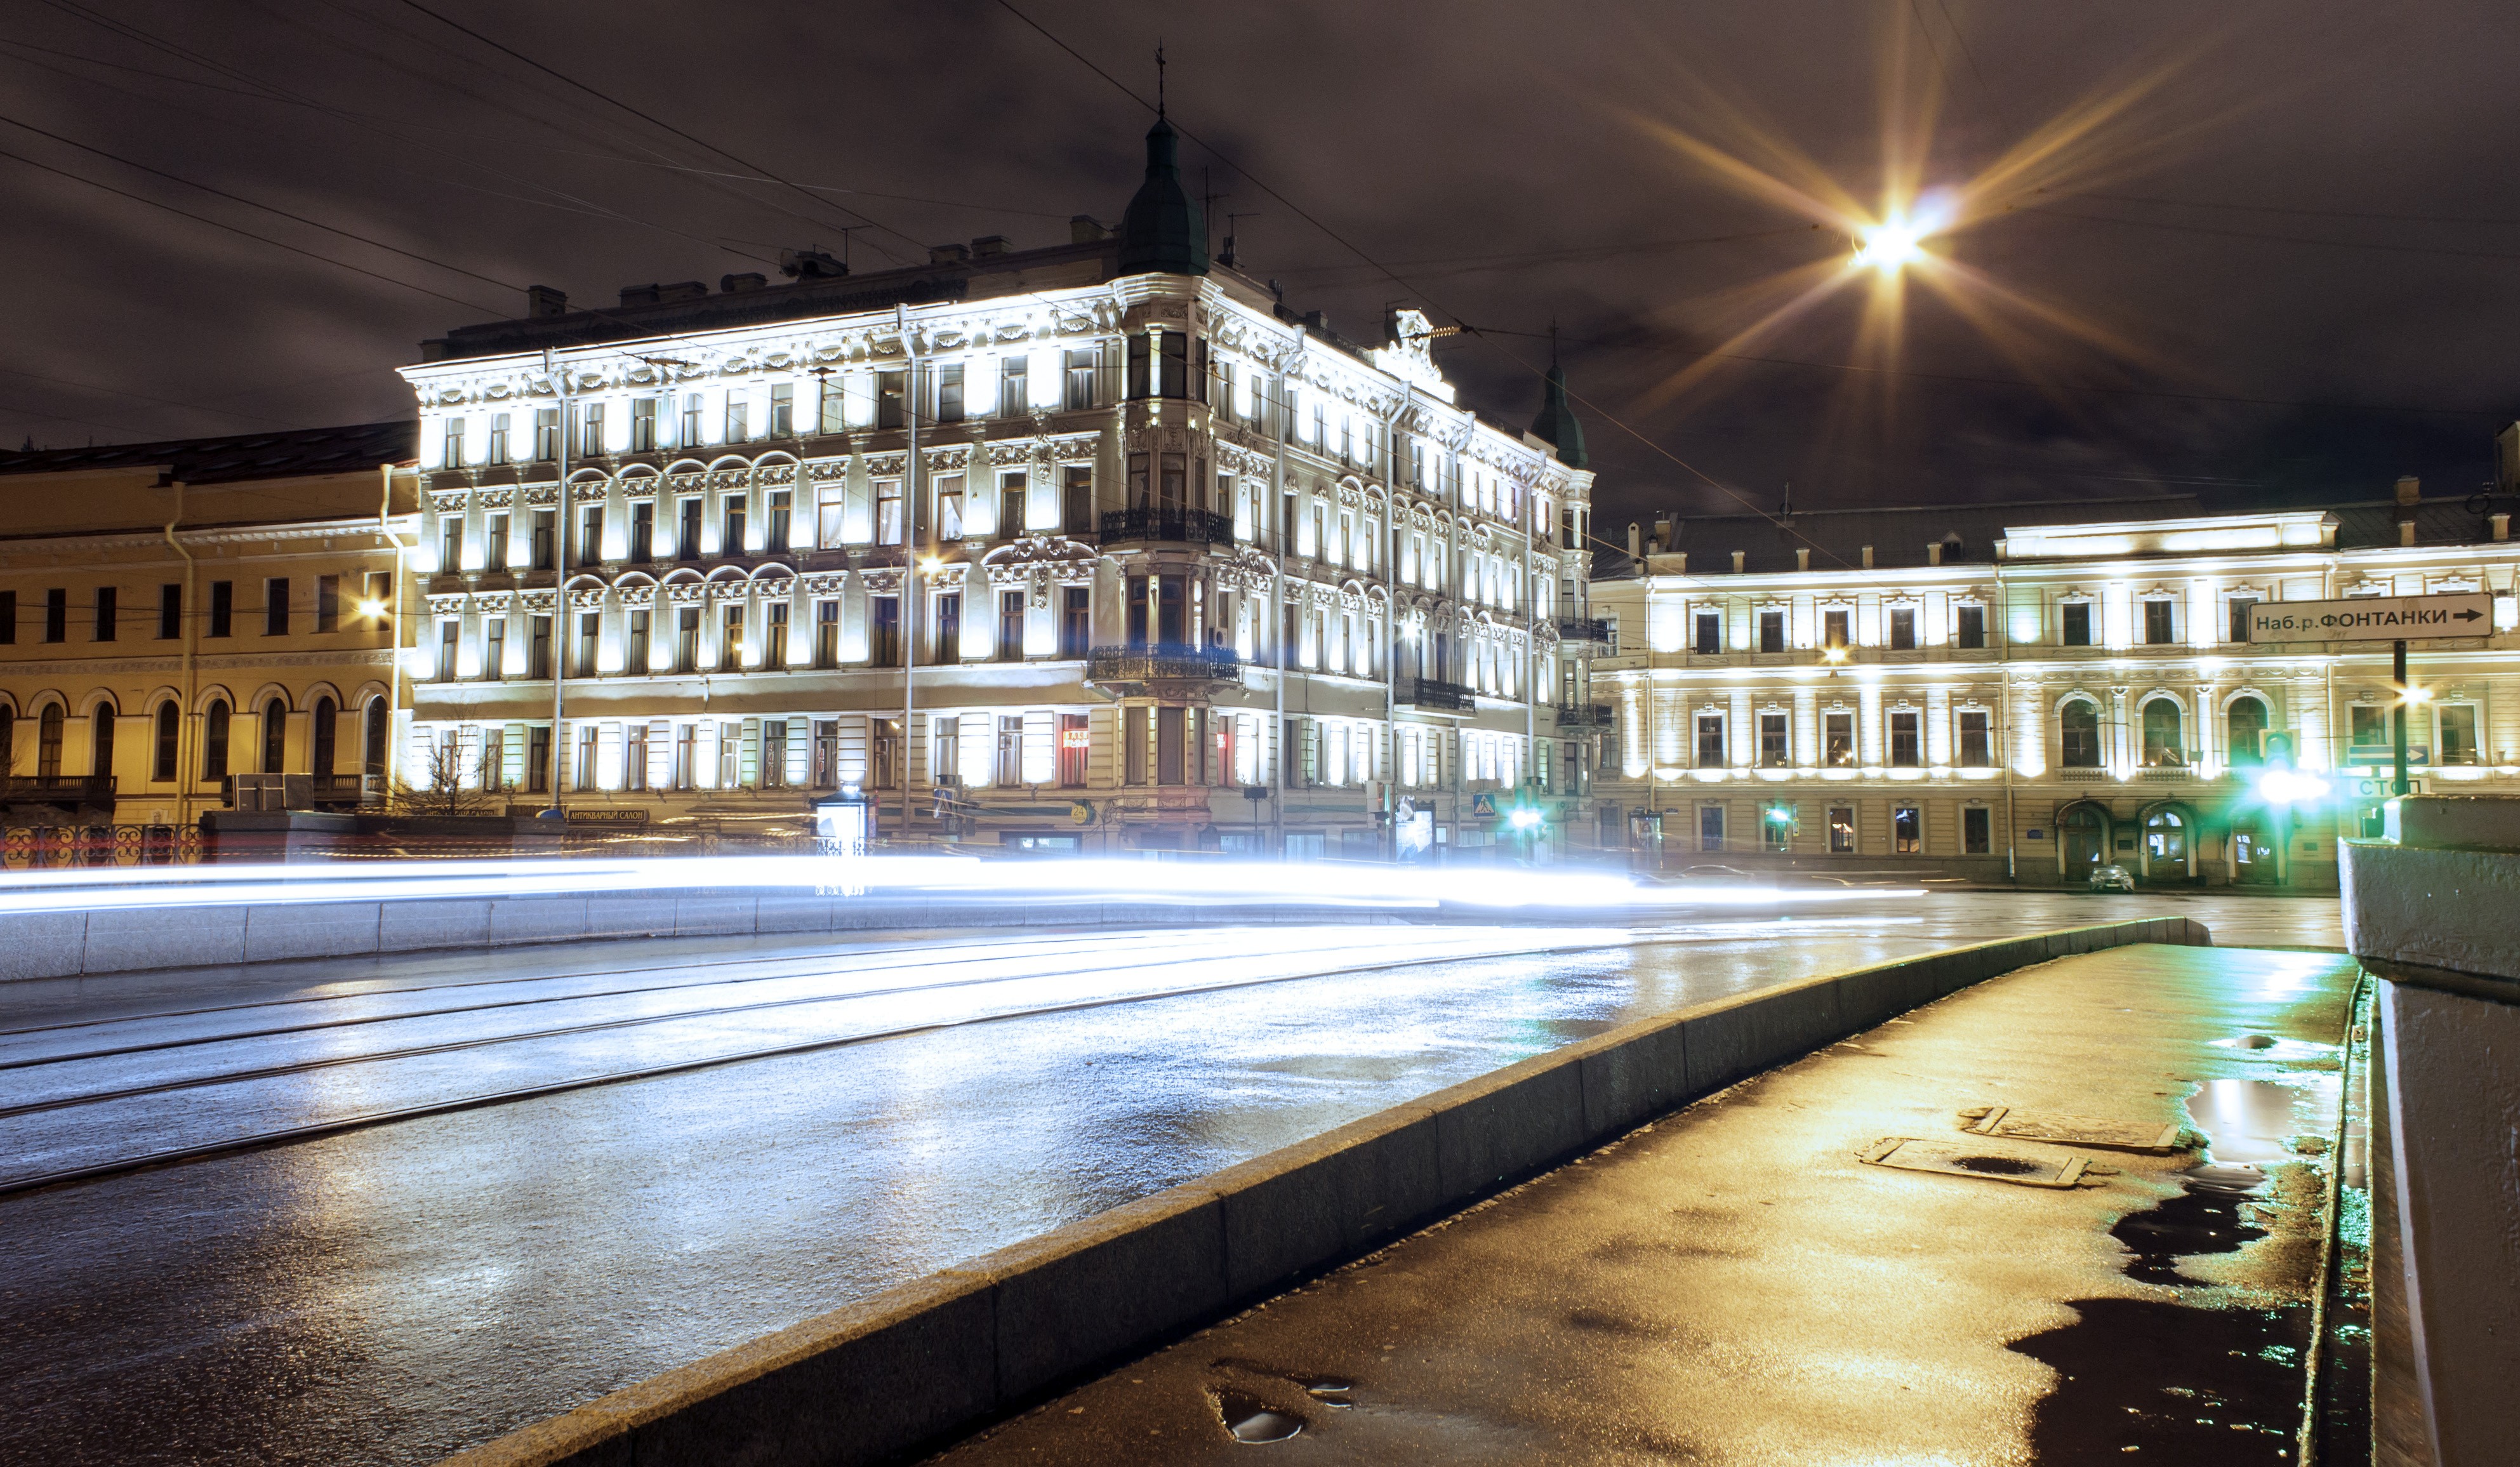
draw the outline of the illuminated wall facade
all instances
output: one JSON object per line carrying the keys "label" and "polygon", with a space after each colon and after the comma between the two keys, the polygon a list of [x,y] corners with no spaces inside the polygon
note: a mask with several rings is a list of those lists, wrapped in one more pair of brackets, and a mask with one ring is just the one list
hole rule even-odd
{"label": "illuminated wall facade", "polygon": [[1371,348],[1287,315],[1265,289],[1234,272],[1120,274],[1115,244],[1086,220],[1069,245],[1012,253],[988,241],[938,250],[929,270],[781,287],[732,276],[720,291],[455,332],[405,374],[418,399],[419,603],[403,652],[414,690],[409,749],[525,802],[547,798],[555,673],[562,684],[558,793],[569,807],[638,806],[657,819],[760,817],[852,784],[913,811],[915,835],[944,807],[980,840],[1083,837],[1084,848],[1256,846],[1331,854],[1381,840],[1375,817],[1407,797],[1465,810],[1479,792],[1584,778],[1553,734],[1564,666],[1583,654],[1557,628],[1583,611],[1590,473],[1463,409],[1432,360],[1424,317],[1399,310]]}
{"label": "illuminated wall facade", "polygon": [[[2512,637],[2515,552],[2501,518],[2421,502],[2409,482],[2404,499],[2273,513],[2203,513],[2192,499],[1726,517],[1659,525],[1635,576],[1596,584],[1596,611],[1617,623],[1617,649],[1593,665],[1593,694],[1609,719],[1598,794],[1605,844],[1659,838],[1669,864],[1761,862],[1884,870],[1911,862],[1978,877],[2053,883],[2113,862],[2154,882],[2334,884],[2335,839],[2358,832],[2386,794],[2391,648],[2387,643],[2262,645],[2245,640],[2249,603],[2471,591],[2498,597],[2492,634],[2413,645],[2412,678],[2428,691],[2408,723],[2418,781],[2430,790],[2496,789],[2520,777],[2520,641]],[[2325,799],[2269,801],[2262,787],[2269,734],[2289,736],[2296,764],[2328,786]]]}
{"label": "illuminated wall facade", "polygon": [[387,501],[387,467],[412,455],[408,422],[0,456],[0,483],[12,506],[0,546],[0,821],[11,826],[184,825],[226,803],[232,775],[311,774],[304,797],[339,809],[382,800],[398,701],[393,669],[396,542],[410,543],[411,500]]}

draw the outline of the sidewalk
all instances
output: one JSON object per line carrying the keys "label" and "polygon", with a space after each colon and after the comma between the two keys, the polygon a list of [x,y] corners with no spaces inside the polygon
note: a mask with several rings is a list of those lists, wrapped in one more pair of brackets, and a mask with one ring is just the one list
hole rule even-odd
{"label": "sidewalk", "polygon": [[[2138,946],[2063,959],[1990,981],[1686,1109],[1479,1207],[1058,1398],[935,1458],[951,1466],[1224,1462],[1260,1441],[1283,1463],[2293,1462],[2339,1099],[2339,1051],[2356,971],[2346,958],[2311,953]],[[2061,1117],[2144,1141],[2181,1128],[2209,1134],[2212,1147],[2159,1155],[1961,1131],[1964,1111],[1989,1105],[2006,1132]]]}

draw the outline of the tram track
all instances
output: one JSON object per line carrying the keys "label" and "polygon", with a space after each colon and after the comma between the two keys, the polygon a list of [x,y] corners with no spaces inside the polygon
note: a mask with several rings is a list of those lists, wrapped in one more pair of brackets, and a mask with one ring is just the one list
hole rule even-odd
{"label": "tram track", "polygon": [[[790,971],[559,994],[233,1031],[56,1054],[0,1059],[0,1074],[57,1064],[130,1056],[202,1045],[518,1007],[750,983],[785,981],[813,975],[810,971]],[[0,1042],[19,1035],[48,1033],[69,1028],[141,1023],[291,1004],[339,1003],[374,998],[374,994],[321,996],[105,1020],[18,1031],[0,1031]],[[954,949],[929,950],[851,970],[863,972],[908,967],[945,966],[1037,955],[1041,947],[973,944],[968,956],[931,960],[923,954]],[[451,988],[527,983],[552,983],[644,972],[689,971],[689,962],[633,968],[600,969],[584,974],[548,975],[438,985],[391,991],[395,995],[435,992]],[[736,959],[740,963],[798,965],[844,954],[790,955],[771,958]],[[1085,947],[1094,939],[1082,937],[1059,948]]]}
{"label": "tram track", "polygon": [[[1076,1000],[673,1061],[361,1113],[22,1177],[0,1178],[0,1198],[169,1166],[314,1140],[367,1129],[595,1089],[977,1026],[1268,986],[1456,962],[1480,962],[1683,944],[1689,938],[1635,935],[1624,940],[1568,942],[1503,953],[1439,954],[1422,956],[1378,956],[1373,960],[1301,972],[1254,976],[1144,993]],[[378,1061],[346,1058],[345,1064]]]}
{"label": "tram track", "polygon": [[[448,1041],[192,1077],[159,1083],[0,1106],[0,1120],[89,1105],[344,1067],[629,1028],[810,1005],[838,1003],[1074,976],[1080,968],[974,977],[632,1015],[587,1023]],[[106,1050],[0,1068],[22,1068],[40,1063],[68,1063],[81,1058],[117,1057],[218,1042],[314,1032],[340,1026],[494,1011],[510,1007],[749,983],[780,982],[812,975],[787,974],[537,999],[269,1030],[121,1050]],[[1174,954],[1099,969],[1115,974],[1163,966],[1177,957]],[[1474,959],[1507,955],[1467,951],[1432,956],[1423,960]],[[993,960],[983,956],[966,956],[945,965]],[[1007,958],[1039,956],[1022,953],[997,956]],[[930,966],[902,963],[885,967]]]}

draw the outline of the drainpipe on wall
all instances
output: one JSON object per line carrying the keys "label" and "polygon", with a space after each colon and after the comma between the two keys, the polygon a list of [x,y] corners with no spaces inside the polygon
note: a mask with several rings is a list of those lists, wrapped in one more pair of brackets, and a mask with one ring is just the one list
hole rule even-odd
{"label": "drainpipe on wall", "polygon": [[568,445],[571,426],[565,378],[551,348],[545,347],[546,372],[551,378],[558,402],[556,459],[558,477],[558,529],[556,549],[553,658],[554,704],[549,753],[549,811],[554,819],[562,819],[562,773],[563,758],[563,686],[572,631],[567,588],[570,571],[570,539],[573,511],[568,482]]}
{"label": "drainpipe on wall", "polygon": [[189,734],[196,716],[198,617],[194,614],[196,590],[196,559],[175,534],[183,516],[184,481],[169,479],[176,498],[171,515],[163,530],[166,542],[184,559],[185,571],[183,594],[185,636],[183,659],[185,704],[178,725],[176,825],[181,826],[192,824],[197,779],[187,778],[187,772],[195,769]]}
{"label": "drainpipe on wall", "polygon": [[[1284,635],[1285,580],[1286,574],[1285,452],[1291,410],[1288,395],[1289,371],[1282,370],[1278,376],[1269,510],[1274,519],[1268,529],[1276,543],[1276,564],[1273,579],[1270,635],[1277,645],[1274,725],[1270,736],[1277,755],[1271,762],[1273,839],[1279,859],[1284,858],[1285,760],[1290,756],[1285,734],[1285,689],[1293,649]],[[1286,360],[1291,367],[1304,349],[1305,330],[1298,326]]]}
{"label": "drainpipe on wall", "polygon": [[380,529],[394,551],[390,574],[393,590],[392,618],[389,630],[389,689],[384,740],[385,766],[382,777],[388,796],[395,785],[401,739],[395,726],[398,713],[405,574],[404,548],[391,524],[390,500],[391,464],[381,464]]}

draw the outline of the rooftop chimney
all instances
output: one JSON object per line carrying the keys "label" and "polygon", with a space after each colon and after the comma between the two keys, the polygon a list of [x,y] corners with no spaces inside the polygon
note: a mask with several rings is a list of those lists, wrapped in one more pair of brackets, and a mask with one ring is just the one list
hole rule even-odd
{"label": "rooftop chimney", "polygon": [[2398,525],[2400,547],[2412,547],[2415,543],[2415,518],[2420,500],[2420,482],[2415,475],[2403,475],[2396,481],[2395,490],[2396,511],[2395,515]]}
{"label": "rooftop chimney", "polygon": [[1861,557],[1861,564],[1863,568],[1869,569],[1874,567],[1874,548],[1868,545],[1862,547]]}
{"label": "rooftop chimney", "polygon": [[527,288],[528,317],[534,319],[557,318],[566,313],[566,296],[564,292],[545,286],[535,285]]}
{"label": "rooftop chimney", "polygon": [[842,277],[848,273],[848,265],[827,252],[815,249],[797,250],[782,250],[780,254],[780,269],[784,275],[799,280]]}
{"label": "rooftop chimney", "polygon": [[1325,312],[1318,310],[1304,312],[1300,322],[1310,331],[1318,334],[1329,334],[1331,330]]}
{"label": "rooftop chimney", "polygon": [[1942,562],[1944,545],[1942,541],[1930,542],[1927,548],[1928,565],[1939,566]]}
{"label": "rooftop chimney", "polygon": [[2509,511],[2498,511],[2488,515],[2491,539],[2498,542],[2508,540],[2510,515]]}
{"label": "rooftop chimney", "polygon": [[970,252],[968,246],[958,243],[950,243],[930,245],[930,264],[959,264],[968,262]]}
{"label": "rooftop chimney", "polygon": [[975,257],[987,257],[1007,254],[1011,248],[1010,238],[1001,234],[974,238],[970,244],[971,254]]}
{"label": "rooftop chimney", "polygon": [[1734,573],[1741,573],[1744,569],[1745,552],[1736,550],[1732,553],[1732,568]]}
{"label": "rooftop chimney", "polygon": [[721,279],[720,290],[726,294],[763,289],[766,286],[766,276],[758,271],[724,275]]}
{"label": "rooftop chimney", "polygon": [[1637,522],[1631,521],[1627,528],[1627,548],[1629,556],[1633,559],[1642,556],[1642,526]]}
{"label": "rooftop chimney", "polygon": [[1808,571],[1810,567],[1810,550],[1806,547],[1798,547],[1795,552],[1796,559],[1796,567],[1798,571]]}
{"label": "rooftop chimney", "polygon": [[1097,243],[1108,238],[1108,228],[1090,215],[1081,214],[1070,217],[1071,244]]}

